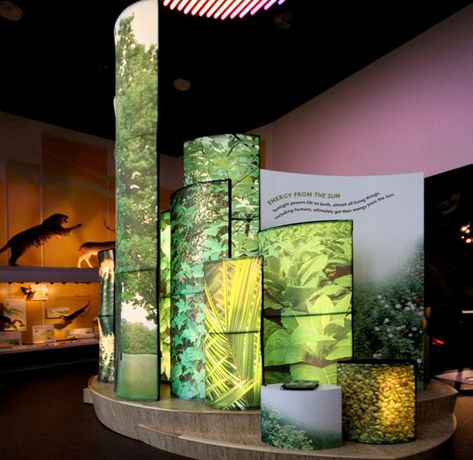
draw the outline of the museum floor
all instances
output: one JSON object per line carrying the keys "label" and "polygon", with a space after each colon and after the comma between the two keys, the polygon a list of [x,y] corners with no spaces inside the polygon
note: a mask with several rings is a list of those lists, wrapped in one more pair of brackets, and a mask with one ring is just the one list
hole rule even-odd
{"label": "museum floor", "polygon": [[[179,459],[183,457],[158,450],[145,444],[119,435],[107,429],[96,419],[93,406],[82,402],[83,390],[87,385],[89,377],[97,372],[89,363],[72,368],[50,369],[25,373],[7,374],[0,375],[0,458],[7,460],[58,458],[97,460],[102,459],[117,458],[121,460],[136,459]],[[455,412],[458,423],[458,428],[453,441],[452,460],[473,460],[473,396],[458,396]]]}

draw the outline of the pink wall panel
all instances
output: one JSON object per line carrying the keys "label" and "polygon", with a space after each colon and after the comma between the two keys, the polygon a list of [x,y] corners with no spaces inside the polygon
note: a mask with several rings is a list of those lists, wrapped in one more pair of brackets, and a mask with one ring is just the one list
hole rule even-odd
{"label": "pink wall panel", "polygon": [[282,171],[335,175],[364,175],[424,172],[426,176],[465,165],[473,162],[473,6],[470,6],[312,100],[271,124],[256,130],[267,143],[267,168]]}

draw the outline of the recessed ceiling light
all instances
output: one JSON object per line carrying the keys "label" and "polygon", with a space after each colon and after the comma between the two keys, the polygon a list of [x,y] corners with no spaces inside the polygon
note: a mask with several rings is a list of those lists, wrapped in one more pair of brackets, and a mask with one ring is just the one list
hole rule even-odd
{"label": "recessed ceiling light", "polygon": [[13,21],[20,21],[23,17],[23,12],[21,8],[17,5],[13,3],[6,1],[0,1],[0,16],[8,20]]}
{"label": "recessed ceiling light", "polygon": [[291,28],[293,26],[295,19],[294,15],[290,12],[289,11],[285,11],[283,12],[278,14],[274,16],[273,21],[274,26],[279,29],[283,30]]}
{"label": "recessed ceiling light", "polygon": [[163,4],[171,9],[176,9],[186,14],[210,17],[217,19],[224,19],[228,18],[233,19],[237,17],[242,18],[248,14],[254,15],[261,9],[266,10],[275,4],[281,5],[286,0],[163,0]]}
{"label": "recessed ceiling light", "polygon": [[187,91],[191,88],[191,84],[189,80],[182,78],[178,78],[173,81],[173,85],[176,90],[184,92]]}

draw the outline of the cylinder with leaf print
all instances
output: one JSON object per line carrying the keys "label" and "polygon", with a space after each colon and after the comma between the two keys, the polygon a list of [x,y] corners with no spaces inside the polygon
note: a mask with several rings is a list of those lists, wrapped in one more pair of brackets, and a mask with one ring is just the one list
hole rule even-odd
{"label": "cylinder with leaf print", "polygon": [[206,136],[184,142],[184,184],[189,185],[200,182],[227,179],[232,181],[231,214],[231,249],[232,257],[253,256],[258,255],[258,248],[257,233],[259,229],[259,217],[260,213],[259,192],[260,170],[260,137],[248,134],[221,134],[217,135]]}
{"label": "cylinder with leaf print", "polygon": [[205,333],[204,267],[205,263],[229,257],[230,247],[230,200],[231,192],[229,179],[194,184],[175,191],[171,198],[171,389],[173,394],[182,399],[205,399]]}
{"label": "cylinder with leaf print", "polygon": [[205,318],[206,332],[205,347],[206,381],[205,393],[207,405],[221,409],[241,410],[260,407],[260,391],[262,379],[262,366],[260,344],[262,286],[262,266],[260,258],[227,259],[205,264]]}
{"label": "cylinder with leaf print", "polygon": [[259,233],[260,252],[263,257],[263,328],[264,346],[263,355],[265,384],[280,383],[295,380],[316,380],[324,384],[336,384],[337,360],[352,357],[352,220],[335,220],[295,224],[267,229]]}
{"label": "cylinder with leaf print", "polygon": [[157,276],[158,256],[158,183],[157,137],[158,7],[157,0],[142,0],[126,8],[115,23],[116,75],[115,113],[116,119],[116,145],[115,154],[116,176],[116,253],[115,288],[117,330],[115,395],[123,399],[136,400],[159,400],[159,382],[158,325],[159,321]]}
{"label": "cylinder with leaf print", "polygon": [[171,366],[170,345],[171,339],[170,328],[171,306],[171,274],[170,270],[171,260],[171,228],[170,219],[171,215],[170,211],[163,211],[160,217],[160,271],[159,294],[159,314],[160,336],[160,351],[161,355],[160,360],[161,367],[160,374],[162,381],[169,381],[171,374]]}

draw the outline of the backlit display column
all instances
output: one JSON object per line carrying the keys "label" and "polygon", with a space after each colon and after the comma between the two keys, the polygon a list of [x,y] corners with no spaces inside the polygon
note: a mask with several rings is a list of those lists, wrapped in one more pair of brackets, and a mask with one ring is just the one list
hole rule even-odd
{"label": "backlit display column", "polygon": [[117,19],[115,27],[116,61],[116,94],[115,98],[116,132],[116,295],[118,328],[116,395],[124,399],[143,400],[154,400],[159,398],[158,309],[158,296],[156,283],[158,260],[158,165],[156,144],[157,128],[157,89],[158,9],[157,0],[143,0],[128,7]]}

